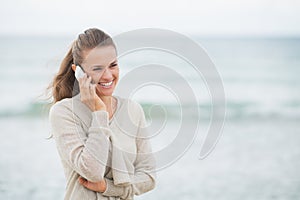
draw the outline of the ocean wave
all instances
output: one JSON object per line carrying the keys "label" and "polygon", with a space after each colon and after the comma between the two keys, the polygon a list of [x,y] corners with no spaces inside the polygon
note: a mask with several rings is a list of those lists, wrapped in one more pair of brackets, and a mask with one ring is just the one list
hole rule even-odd
{"label": "ocean wave", "polygon": [[[226,120],[254,119],[260,120],[267,119],[277,119],[300,120],[300,102],[295,101],[293,102],[289,102],[278,105],[271,105],[267,106],[253,102],[242,102],[228,101],[225,106],[226,114]],[[167,117],[171,119],[177,119],[182,117],[193,118],[198,118],[202,120],[210,120],[211,118],[213,109],[220,110],[220,105],[215,105],[214,109],[210,103],[203,103],[197,106],[189,104],[182,105],[170,104],[154,104],[145,102],[141,104],[145,112],[146,118],[163,118]],[[51,106],[49,103],[39,102],[33,102],[21,108],[9,109],[11,108],[2,108],[0,111],[0,118],[15,117],[47,117],[49,110]],[[182,110],[187,111],[185,116],[182,116]],[[197,108],[199,112],[194,112]],[[152,108],[156,107],[156,109]]]}

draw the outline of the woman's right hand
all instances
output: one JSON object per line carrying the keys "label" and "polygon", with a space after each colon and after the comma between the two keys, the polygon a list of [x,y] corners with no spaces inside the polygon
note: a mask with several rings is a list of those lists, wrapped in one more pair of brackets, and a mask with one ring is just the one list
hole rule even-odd
{"label": "woman's right hand", "polygon": [[82,177],[79,177],[78,182],[79,180],[79,183],[88,189],[96,192],[100,192],[103,193],[106,189],[107,185],[105,179],[102,180],[98,182],[93,182],[89,181]]}
{"label": "woman's right hand", "polygon": [[88,106],[91,111],[106,110],[106,106],[99,96],[96,93],[96,84],[92,84],[91,81],[92,81],[91,77],[87,77],[86,73],[84,76],[85,77],[79,78],[79,85],[81,97],[81,101]]}

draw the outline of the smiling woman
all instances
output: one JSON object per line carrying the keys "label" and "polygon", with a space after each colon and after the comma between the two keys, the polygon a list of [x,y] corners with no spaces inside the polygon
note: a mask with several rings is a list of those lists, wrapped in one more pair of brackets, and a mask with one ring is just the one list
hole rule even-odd
{"label": "smiling woman", "polygon": [[[155,160],[153,156],[146,126],[145,116],[142,108],[138,102],[112,95],[119,79],[119,67],[117,63],[117,51],[112,39],[100,29],[88,29],[78,37],[62,62],[59,72],[55,77],[51,86],[54,100],[54,104],[51,108],[49,115],[52,131],[63,166],[67,183],[65,199],[133,199],[134,195],[138,195],[153,189],[155,185]],[[79,65],[85,73],[83,77],[76,79],[74,72]]]}
{"label": "smiling woman", "polygon": [[[90,75],[93,83],[98,83],[96,89],[97,87],[96,93],[100,96],[104,97],[105,96],[111,96],[118,81],[119,77],[119,68],[117,62],[117,56],[115,47],[110,45],[110,46],[99,47],[93,48],[95,49],[90,50],[88,54],[84,60],[81,65],[85,72]],[[75,70],[76,66],[73,64],[71,69]]]}

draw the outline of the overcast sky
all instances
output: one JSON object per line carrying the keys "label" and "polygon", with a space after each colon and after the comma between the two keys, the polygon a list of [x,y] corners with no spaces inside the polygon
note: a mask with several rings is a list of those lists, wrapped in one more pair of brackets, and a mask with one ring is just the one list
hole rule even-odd
{"label": "overcast sky", "polygon": [[112,34],[116,34],[135,29],[148,27],[169,29],[177,32],[189,34],[212,35],[248,35],[252,36],[263,35],[289,35],[300,36],[300,0],[294,0],[213,0],[150,0],[146,1],[140,0],[118,1],[108,0],[104,1],[98,0],[87,0],[83,1],[75,0],[12,0],[4,2],[2,1],[0,9],[0,23],[1,25],[0,34],[4,35],[8,34],[60,35],[75,35],[90,27],[97,27]]}

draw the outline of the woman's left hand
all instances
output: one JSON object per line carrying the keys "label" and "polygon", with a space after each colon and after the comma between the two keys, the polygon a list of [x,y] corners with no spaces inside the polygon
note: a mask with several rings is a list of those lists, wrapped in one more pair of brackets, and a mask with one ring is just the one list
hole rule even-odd
{"label": "woman's left hand", "polygon": [[98,182],[92,182],[87,180],[82,177],[79,177],[78,182],[79,180],[79,183],[88,189],[96,192],[100,192],[103,193],[106,189],[106,182],[104,178],[102,181]]}

